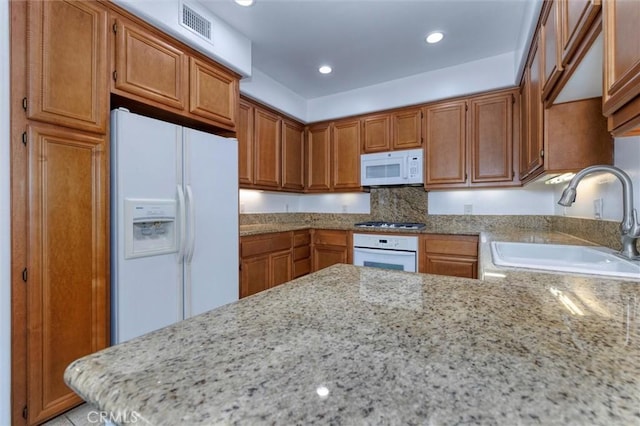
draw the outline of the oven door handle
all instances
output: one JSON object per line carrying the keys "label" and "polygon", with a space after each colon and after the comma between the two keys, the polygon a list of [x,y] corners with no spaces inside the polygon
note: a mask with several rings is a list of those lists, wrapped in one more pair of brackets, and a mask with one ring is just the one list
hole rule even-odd
{"label": "oven door handle", "polygon": [[354,247],[354,253],[356,252],[363,253],[381,255],[387,254],[395,256],[414,256],[418,253],[415,251],[398,250],[388,249],[370,249],[366,248]]}

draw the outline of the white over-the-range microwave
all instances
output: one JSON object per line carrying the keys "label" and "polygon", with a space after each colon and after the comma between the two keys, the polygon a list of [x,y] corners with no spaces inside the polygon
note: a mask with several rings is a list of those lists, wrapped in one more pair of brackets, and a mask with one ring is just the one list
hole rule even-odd
{"label": "white over-the-range microwave", "polygon": [[408,185],[416,185],[424,183],[423,170],[423,149],[413,149],[409,150],[394,151],[366,154],[361,154],[361,186]]}

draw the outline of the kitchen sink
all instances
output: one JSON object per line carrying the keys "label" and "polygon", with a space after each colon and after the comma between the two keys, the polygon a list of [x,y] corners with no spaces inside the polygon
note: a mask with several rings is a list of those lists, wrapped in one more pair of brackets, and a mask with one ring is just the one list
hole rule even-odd
{"label": "kitchen sink", "polygon": [[640,279],[640,261],[632,261],[618,256],[615,251],[605,247],[530,243],[506,242],[491,242],[491,250],[493,263],[498,266],[505,266],[543,270],[592,274]]}

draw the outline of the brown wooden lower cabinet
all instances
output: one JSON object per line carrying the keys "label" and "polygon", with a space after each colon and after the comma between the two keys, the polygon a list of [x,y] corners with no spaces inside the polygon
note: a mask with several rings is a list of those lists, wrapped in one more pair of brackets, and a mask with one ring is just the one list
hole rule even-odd
{"label": "brown wooden lower cabinet", "polygon": [[351,244],[351,236],[348,231],[336,230],[313,230],[313,271],[317,271],[337,263],[352,263]]}
{"label": "brown wooden lower cabinet", "polygon": [[297,278],[311,272],[311,236],[310,230],[303,230],[299,231],[294,231],[293,236],[293,278]]}
{"label": "brown wooden lower cabinet", "polygon": [[478,274],[478,237],[470,235],[458,235],[430,234],[421,236],[420,249],[419,272],[460,277],[469,278],[477,278]]}
{"label": "brown wooden lower cabinet", "polygon": [[240,299],[283,283],[292,279],[292,232],[287,232],[242,237],[240,241]]}
{"label": "brown wooden lower cabinet", "polygon": [[309,273],[311,269],[310,230],[297,231],[276,233],[242,237],[240,241],[240,299],[273,287]]}

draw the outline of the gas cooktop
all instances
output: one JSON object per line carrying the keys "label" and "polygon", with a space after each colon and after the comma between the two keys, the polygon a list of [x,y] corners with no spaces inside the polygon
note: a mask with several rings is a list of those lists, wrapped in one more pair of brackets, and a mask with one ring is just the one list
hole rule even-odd
{"label": "gas cooktop", "polygon": [[394,222],[372,221],[364,222],[357,223],[353,226],[360,228],[372,228],[395,229],[411,229],[416,230],[425,228],[426,224],[422,223],[402,222]]}

